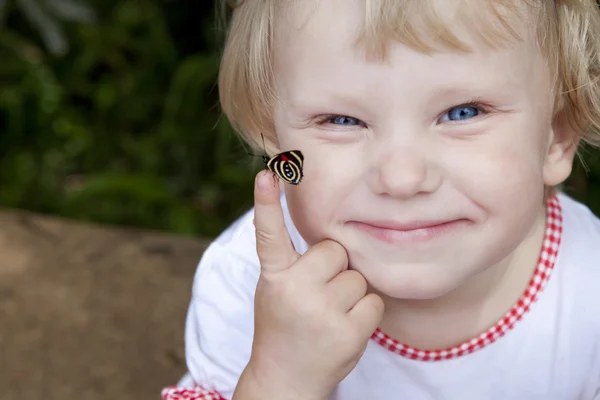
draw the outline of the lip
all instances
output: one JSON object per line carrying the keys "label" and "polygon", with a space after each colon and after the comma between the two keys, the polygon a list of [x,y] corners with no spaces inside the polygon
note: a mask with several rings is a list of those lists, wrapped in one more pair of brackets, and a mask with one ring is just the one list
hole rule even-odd
{"label": "lip", "polygon": [[431,241],[451,233],[468,222],[464,219],[452,219],[448,220],[416,221],[403,222],[383,221],[349,221],[349,224],[377,239],[392,244],[400,245],[421,243]]}

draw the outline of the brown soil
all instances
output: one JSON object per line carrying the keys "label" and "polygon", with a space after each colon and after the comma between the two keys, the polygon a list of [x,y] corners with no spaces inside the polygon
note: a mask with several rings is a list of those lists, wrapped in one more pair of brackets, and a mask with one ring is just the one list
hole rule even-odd
{"label": "brown soil", "polygon": [[100,227],[25,213],[0,211],[0,399],[5,400],[82,400],[159,399],[161,387],[176,383],[185,371],[183,329],[195,266],[209,241],[134,230]]}

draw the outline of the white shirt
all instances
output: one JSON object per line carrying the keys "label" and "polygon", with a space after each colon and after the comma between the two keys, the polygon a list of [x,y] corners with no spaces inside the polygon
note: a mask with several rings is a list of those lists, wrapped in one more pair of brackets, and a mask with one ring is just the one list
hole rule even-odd
{"label": "white shirt", "polygon": [[[478,346],[476,338],[472,341],[475,351],[439,361],[423,361],[423,354],[411,349],[404,349],[402,356],[382,345],[387,339],[371,340],[356,368],[339,384],[331,399],[336,400],[469,399],[552,400],[600,400],[600,234],[600,221],[586,207],[563,194],[558,194],[558,201],[562,210],[562,233],[559,246],[554,246],[558,252],[553,269],[543,272],[537,299],[529,305],[529,298],[524,299],[530,309],[523,313],[523,307],[515,307],[503,323],[480,338]],[[194,390],[185,392],[175,387],[163,390],[163,399],[231,399],[239,377],[249,360],[253,333],[253,298],[260,270],[256,249],[252,209],[219,236],[204,253],[195,276],[185,333],[188,374],[178,386],[197,386]],[[301,254],[307,250],[307,245],[293,225],[283,196],[282,203],[287,227],[297,251]]]}

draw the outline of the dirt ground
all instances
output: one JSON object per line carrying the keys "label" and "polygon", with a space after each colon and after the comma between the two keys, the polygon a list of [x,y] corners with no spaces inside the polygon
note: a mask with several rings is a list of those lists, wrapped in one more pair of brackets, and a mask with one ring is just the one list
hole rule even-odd
{"label": "dirt ground", "polygon": [[159,399],[162,386],[176,383],[185,370],[183,328],[195,267],[208,242],[156,233],[94,226],[18,212],[0,211],[0,400],[84,400]]}

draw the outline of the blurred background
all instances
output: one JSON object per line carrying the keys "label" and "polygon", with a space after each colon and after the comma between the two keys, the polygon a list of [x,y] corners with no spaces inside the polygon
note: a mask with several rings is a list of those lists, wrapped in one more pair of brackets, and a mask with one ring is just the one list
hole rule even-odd
{"label": "blurred background", "polygon": [[[0,58],[0,205],[106,224],[135,226],[191,235],[214,236],[251,204],[253,170],[251,164],[218,107],[216,80],[222,32],[216,29],[213,1],[170,0],[1,0],[0,5]],[[567,188],[575,195],[600,211],[597,153],[586,155],[591,172],[578,168]]]}
{"label": "blurred background", "polygon": [[213,1],[171,0],[4,0],[0,2],[0,83],[0,205],[101,223],[149,228],[190,235],[213,236],[250,205],[253,169],[238,140],[219,111],[216,83],[221,32],[216,28]]}
{"label": "blurred background", "polygon": [[[240,143],[219,111],[216,80],[223,31],[216,26],[214,1],[182,0],[0,0],[0,206],[3,211],[0,217],[0,399],[125,399],[158,398],[160,387],[174,383],[184,370],[182,333],[192,276],[197,262],[209,240],[251,206],[253,177],[260,166],[246,156]],[[597,151],[583,150],[584,168],[579,160],[565,190],[600,214],[600,165]]]}

